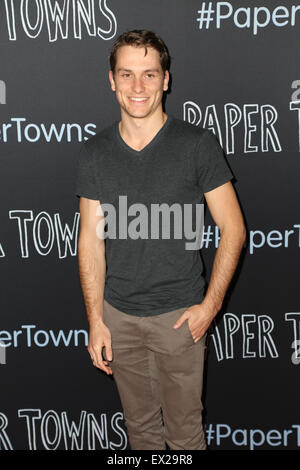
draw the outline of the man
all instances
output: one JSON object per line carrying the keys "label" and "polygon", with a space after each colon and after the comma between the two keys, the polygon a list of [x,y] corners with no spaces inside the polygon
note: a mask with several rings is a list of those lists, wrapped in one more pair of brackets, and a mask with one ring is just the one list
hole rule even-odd
{"label": "man", "polygon": [[[78,245],[79,272],[90,329],[88,350],[94,365],[109,374],[113,373],[120,396],[131,449],[166,449],[166,443],[171,449],[206,450],[206,446],[202,423],[202,384],[205,344],[208,328],[221,307],[227,289],[236,267],[245,238],[245,229],[239,205],[231,181],[232,175],[219,144],[212,131],[191,125],[163,112],[162,103],[163,93],[168,90],[170,58],[165,44],[155,33],[144,30],[134,30],[121,35],[114,44],[110,56],[109,81],[120,105],[121,121],[116,121],[83,144],[78,161],[78,172],[76,193],[80,198],[81,226]],[[209,285],[204,297],[205,282],[202,273],[202,264],[199,249],[188,249],[183,235],[178,237],[178,210],[172,219],[172,229],[176,229],[177,236],[173,236],[165,218],[162,225],[163,235],[157,232],[158,221],[152,216],[150,232],[147,217],[159,204],[168,209],[178,207],[188,216],[187,206],[200,207],[205,198],[214,220],[220,229],[221,239],[216,253]],[[112,214],[104,220],[104,208],[108,213],[112,206],[116,211],[115,218]],[[131,218],[139,211],[139,224]],[[105,236],[105,222],[109,235]]]}

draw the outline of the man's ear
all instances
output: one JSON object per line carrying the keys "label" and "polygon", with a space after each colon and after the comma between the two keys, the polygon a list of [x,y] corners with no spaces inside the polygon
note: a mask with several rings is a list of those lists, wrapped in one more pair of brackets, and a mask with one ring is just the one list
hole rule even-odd
{"label": "man's ear", "polygon": [[111,89],[114,91],[116,90],[115,85],[113,74],[112,70],[110,70],[109,73],[109,80],[111,85]]}
{"label": "man's ear", "polygon": [[164,81],[163,90],[166,91],[168,90],[169,77],[169,73],[167,69],[165,72]]}

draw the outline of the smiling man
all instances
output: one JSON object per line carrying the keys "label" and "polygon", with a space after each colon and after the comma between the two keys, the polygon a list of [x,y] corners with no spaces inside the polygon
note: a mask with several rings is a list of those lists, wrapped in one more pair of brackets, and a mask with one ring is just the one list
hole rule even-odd
{"label": "smiling man", "polygon": [[[160,37],[151,31],[133,30],[122,34],[114,43],[110,56],[109,82],[120,106],[121,118],[92,137],[82,146],[78,161],[76,194],[80,199],[81,224],[78,245],[79,273],[90,329],[88,350],[94,365],[108,374],[113,374],[121,399],[131,450],[153,450],[166,449],[166,443],[173,450],[203,450],[207,449],[202,423],[202,402],[203,370],[208,327],[221,308],[228,287],[236,268],[245,237],[245,228],[241,212],[231,180],[233,176],[218,142],[212,131],[192,125],[165,113],[162,106],[163,93],[168,90],[170,58],[166,46]],[[221,233],[221,237],[214,261],[209,287],[205,289],[200,249],[186,249],[186,233],[178,237],[178,212],[185,217],[192,217],[187,208],[203,205],[204,198]],[[133,232],[127,226],[129,216],[134,216],[145,207],[149,213],[158,206],[169,211],[171,228],[164,222],[161,227],[156,217],[148,231],[148,218],[141,216]],[[116,216],[108,219],[103,215],[108,204],[116,210]],[[117,201],[125,195],[130,209],[127,213]],[[106,237],[118,223],[118,237]],[[105,233],[105,223],[110,228]]]}

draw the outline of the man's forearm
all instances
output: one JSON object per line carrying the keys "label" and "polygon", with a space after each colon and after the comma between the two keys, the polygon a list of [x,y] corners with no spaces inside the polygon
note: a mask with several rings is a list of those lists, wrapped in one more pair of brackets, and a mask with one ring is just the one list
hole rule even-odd
{"label": "man's forearm", "polygon": [[87,317],[89,324],[101,321],[103,321],[103,302],[106,270],[105,251],[105,246],[104,241],[95,246],[90,244],[86,239],[79,237],[78,246],[78,263],[80,280],[85,304]]}
{"label": "man's forearm", "polygon": [[205,297],[202,304],[206,306],[212,313],[215,316],[221,308],[226,292],[235,271],[246,236],[244,229],[236,230],[224,229],[220,239],[220,243],[216,252],[209,284]]}

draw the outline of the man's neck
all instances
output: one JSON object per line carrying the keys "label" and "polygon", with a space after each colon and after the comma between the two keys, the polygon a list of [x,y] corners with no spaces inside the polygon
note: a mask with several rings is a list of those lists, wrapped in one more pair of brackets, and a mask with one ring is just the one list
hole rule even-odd
{"label": "man's neck", "polygon": [[149,118],[132,118],[128,116],[123,116],[119,124],[119,128],[120,134],[124,141],[129,145],[138,147],[142,147],[152,140],[152,139],[159,131],[166,121],[168,117],[166,113],[162,112],[161,111],[160,115],[153,116]]}

